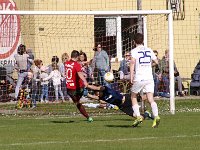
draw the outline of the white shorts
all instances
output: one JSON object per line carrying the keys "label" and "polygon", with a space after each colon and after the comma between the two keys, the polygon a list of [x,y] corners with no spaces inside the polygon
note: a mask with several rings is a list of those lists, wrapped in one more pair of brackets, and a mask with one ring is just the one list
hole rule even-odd
{"label": "white shorts", "polygon": [[151,92],[149,93],[154,93],[154,81],[152,80],[146,80],[144,81],[135,81],[132,86],[131,88],[131,92],[136,93],[141,92],[139,91],[143,90],[148,93]]}

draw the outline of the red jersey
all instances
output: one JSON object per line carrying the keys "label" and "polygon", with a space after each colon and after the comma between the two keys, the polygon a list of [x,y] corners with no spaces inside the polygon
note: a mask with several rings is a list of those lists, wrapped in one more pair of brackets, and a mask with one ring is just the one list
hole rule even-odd
{"label": "red jersey", "polygon": [[82,72],[81,67],[81,66],[78,62],[71,60],[66,62],[65,63],[66,79],[66,83],[67,89],[75,89],[73,90],[77,89],[85,87],[84,86],[82,79],[80,79],[79,75],[78,77],[78,72]]}

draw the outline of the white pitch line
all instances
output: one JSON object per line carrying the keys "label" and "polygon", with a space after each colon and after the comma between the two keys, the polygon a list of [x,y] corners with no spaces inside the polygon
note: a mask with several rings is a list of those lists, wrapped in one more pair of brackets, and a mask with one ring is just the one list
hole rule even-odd
{"label": "white pitch line", "polygon": [[135,138],[131,138],[115,139],[102,139],[92,140],[88,140],[72,141],[67,141],[69,140],[63,141],[49,141],[39,142],[23,143],[18,143],[4,144],[0,144],[0,146],[21,146],[38,145],[55,144],[60,144],[77,143],[92,143],[96,142],[97,143],[109,142],[124,141],[130,141],[147,140],[158,139],[162,139],[179,138],[183,138],[196,137],[200,137],[200,135],[192,135],[190,136],[186,135],[177,135],[177,136],[161,137],[147,137]]}

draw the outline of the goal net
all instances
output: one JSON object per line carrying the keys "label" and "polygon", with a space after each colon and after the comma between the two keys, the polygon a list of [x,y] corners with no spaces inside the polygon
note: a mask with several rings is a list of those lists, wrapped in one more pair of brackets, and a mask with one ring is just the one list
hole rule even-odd
{"label": "goal net", "polygon": [[[42,60],[43,66],[51,67],[53,61],[57,61],[58,65],[65,63],[66,53],[70,56],[72,50],[76,50],[84,52],[87,57],[88,64],[94,56],[94,51],[97,44],[101,45],[102,49],[106,51],[110,59],[110,67],[115,76],[115,83],[112,84],[118,90],[123,93],[130,93],[130,84],[126,81],[120,80],[118,74],[116,72],[119,70],[120,62],[124,57],[126,52],[130,52],[134,47],[133,36],[137,32],[139,26],[142,25],[142,32],[144,35],[144,45],[158,51],[158,58],[162,59],[165,53],[165,50],[169,50],[169,64],[170,68],[173,68],[173,41],[172,18],[171,10],[162,10],[156,11],[150,11],[0,11],[0,38],[1,75],[1,85],[0,90],[1,102],[6,102],[12,100],[15,94],[15,89],[18,77],[17,73],[13,66],[15,63],[14,55],[17,54],[17,49],[20,44],[24,44],[26,47],[27,53],[34,56],[34,60]],[[37,86],[33,85],[32,79],[25,79],[21,86],[19,86],[25,90],[30,89],[25,92],[19,92],[19,97],[24,94],[26,98],[22,100],[24,105],[20,107],[27,106],[29,102],[26,99],[32,100],[32,96],[34,91],[37,105],[37,113],[60,113],[64,114],[68,113],[72,113],[73,104],[68,101],[65,88],[62,89],[65,97],[66,103],[61,103],[61,101],[55,101],[55,90],[51,81],[49,81],[48,98],[49,104],[41,103],[41,84],[39,79],[37,83]],[[158,101],[160,112],[175,113],[174,94],[174,75],[167,81],[170,88],[168,87],[170,91],[165,91],[162,86],[165,86],[163,82],[158,89],[158,93],[162,95],[165,92],[171,93]],[[1,106],[1,111],[17,113],[16,112],[15,102],[11,102]],[[18,113],[24,110],[24,112],[34,112],[29,109],[18,107],[17,112]],[[81,101],[86,103],[91,102],[89,98],[84,97]],[[89,82],[91,83],[96,82],[97,78],[94,71],[94,79]],[[138,15],[142,16],[142,22],[138,23]],[[172,75],[174,74],[174,70],[170,69],[168,74]]]}

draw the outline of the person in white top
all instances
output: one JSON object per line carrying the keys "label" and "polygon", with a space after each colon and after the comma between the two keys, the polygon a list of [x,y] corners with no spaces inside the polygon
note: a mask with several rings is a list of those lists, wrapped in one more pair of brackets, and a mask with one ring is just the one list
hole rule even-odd
{"label": "person in white top", "polygon": [[46,81],[52,78],[53,82],[54,90],[55,90],[56,102],[58,102],[58,93],[59,93],[62,99],[63,102],[64,100],[64,98],[63,93],[61,89],[61,81],[62,77],[60,72],[59,69],[58,65],[56,63],[52,64],[52,67],[53,71],[51,71],[50,75],[47,77],[41,80]]}
{"label": "person in white top", "polygon": [[151,104],[152,112],[155,117],[152,127],[154,128],[158,127],[158,126],[160,122],[160,118],[158,115],[158,108],[156,103],[153,98],[154,88],[154,83],[152,71],[152,61],[154,61],[157,65],[158,63],[158,62],[157,58],[154,53],[151,49],[144,46],[143,45],[143,36],[141,33],[137,33],[134,37],[134,41],[136,45],[136,49],[135,47],[131,52],[130,74],[131,78],[131,83],[133,84],[131,89],[131,93],[132,107],[134,112],[137,117],[137,118],[133,123],[133,127],[135,127],[139,125],[143,121],[141,115],[140,116],[139,106],[137,100],[137,93],[141,91],[141,90],[145,90],[147,94],[147,98],[150,104]]}
{"label": "person in white top", "polygon": [[[49,93],[48,87],[49,81],[48,80],[44,81],[42,79],[41,84],[42,90],[41,97],[41,101],[39,102],[43,103],[46,102],[46,103],[50,102],[48,100],[48,91]],[[48,67],[44,66],[43,65],[40,69],[41,71],[40,78],[43,79],[47,78],[48,76],[48,72],[47,74]],[[42,99],[45,97],[45,100]]]}
{"label": "person in white top", "polygon": [[31,67],[32,72],[33,76],[32,81],[32,87],[31,85],[32,91],[32,97],[31,95],[32,102],[33,104],[32,109],[36,108],[36,102],[39,91],[39,84],[41,71],[40,68],[41,68],[43,64],[42,60],[38,59],[35,59],[34,62],[34,66]]}

